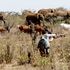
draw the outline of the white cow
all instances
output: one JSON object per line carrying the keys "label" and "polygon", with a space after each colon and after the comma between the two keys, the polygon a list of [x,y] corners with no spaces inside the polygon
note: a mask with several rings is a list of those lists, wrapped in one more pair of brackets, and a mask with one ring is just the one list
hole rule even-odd
{"label": "white cow", "polygon": [[47,33],[43,35],[42,38],[43,39],[46,41],[47,46],[45,47],[49,46],[47,47],[50,47],[50,41],[53,41],[53,37],[57,36],[55,35],[57,34],[47,34]]}
{"label": "white cow", "polygon": [[60,25],[62,28],[70,30],[70,24],[62,23]]}
{"label": "white cow", "polygon": [[42,56],[42,51],[43,53],[48,55],[49,54],[50,42],[51,41],[53,41],[53,37],[57,35],[55,34],[51,34],[45,33],[47,34],[42,35],[41,39],[39,40],[38,47],[40,51],[40,52]]}
{"label": "white cow", "polygon": [[49,54],[50,46],[50,41],[53,41],[53,39],[56,39],[60,37],[65,37],[65,35],[63,34],[58,35],[60,34],[51,34],[45,33],[47,34],[42,35],[41,39],[39,40],[38,47],[40,51],[40,52],[42,56],[42,52],[45,54]]}

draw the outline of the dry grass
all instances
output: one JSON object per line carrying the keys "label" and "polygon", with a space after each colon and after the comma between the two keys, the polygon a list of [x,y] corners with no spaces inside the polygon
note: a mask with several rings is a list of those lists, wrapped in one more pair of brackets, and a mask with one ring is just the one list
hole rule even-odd
{"label": "dry grass", "polygon": [[[8,16],[7,19],[7,21],[9,24],[14,23],[14,25],[11,29],[9,33],[7,32],[0,34],[0,64],[1,62],[0,70],[66,70],[63,68],[66,68],[69,70],[70,66],[70,35],[69,31],[64,30],[60,28],[58,24],[54,25],[55,26],[51,25],[48,24],[49,27],[53,29],[53,33],[62,33],[66,34],[66,37],[56,39],[52,42],[51,43],[50,56],[48,57],[41,57],[39,52],[37,48],[36,49],[37,45],[34,45],[33,47],[32,43],[32,39],[29,34],[23,33],[22,33],[17,29],[16,25],[20,23],[21,24],[25,21],[23,20],[19,17],[11,16],[13,17]],[[31,62],[32,63],[28,64],[29,57],[28,59],[28,52],[32,53],[31,54]],[[6,64],[7,60],[10,60],[10,64]],[[7,49],[7,45],[9,45],[10,49],[8,51]],[[59,62],[59,66],[57,63],[55,62]],[[64,65],[62,64],[63,62],[64,64]],[[12,55],[12,59],[11,57]],[[67,67],[68,65],[68,68]]]}

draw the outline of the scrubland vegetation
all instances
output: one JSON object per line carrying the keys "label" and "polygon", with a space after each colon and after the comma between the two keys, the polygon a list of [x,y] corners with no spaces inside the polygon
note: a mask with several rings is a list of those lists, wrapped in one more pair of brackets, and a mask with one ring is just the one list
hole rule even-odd
{"label": "scrubland vegetation", "polygon": [[[14,14],[12,11],[12,13],[6,12],[1,12],[4,16],[6,20],[5,19],[6,23],[6,26],[8,26],[10,30],[10,32],[7,31],[0,33],[0,70],[70,70],[70,31],[62,29],[59,25],[60,23],[65,22],[69,24],[70,24],[70,14],[67,18],[63,16],[55,16],[57,17],[50,16],[46,17],[48,16],[43,16],[45,17],[44,21],[45,25],[49,26],[48,27],[53,29],[53,33],[56,33],[61,34],[59,33],[65,34],[65,37],[54,39],[54,40],[52,43],[51,41],[50,54],[48,57],[41,57],[40,54],[39,50],[37,48],[37,42],[38,44],[37,40],[39,39],[37,39],[35,44],[32,43],[32,39],[30,35],[31,34],[23,33],[25,32],[20,32],[18,28],[17,27],[18,24],[23,24],[25,23],[26,15],[30,13],[35,13],[27,10],[26,10],[22,12],[22,15],[20,15],[17,13]],[[0,22],[0,26],[4,26],[4,24],[1,20]],[[58,10],[64,10],[66,9],[60,8]],[[7,15],[4,13],[8,13]],[[50,20],[47,19],[52,19]]]}

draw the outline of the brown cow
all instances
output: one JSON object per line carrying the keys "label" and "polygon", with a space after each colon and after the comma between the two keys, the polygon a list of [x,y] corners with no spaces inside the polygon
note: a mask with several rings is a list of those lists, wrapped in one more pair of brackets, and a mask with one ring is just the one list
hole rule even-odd
{"label": "brown cow", "polygon": [[[67,15],[67,11],[66,10],[62,8],[57,8],[59,9],[42,9],[37,12],[40,13],[44,15],[44,17],[53,16],[51,17],[55,16],[59,16],[63,17]],[[68,11],[68,13],[69,13],[69,12]]]}
{"label": "brown cow", "polygon": [[6,29],[4,27],[0,26],[0,31],[1,33],[6,31]]}
{"label": "brown cow", "polygon": [[[30,33],[32,33],[32,29],[31,26],[23,25],[17,25],[17,26],[21,32]],[[43,34],[45,31],[44,27],[39,25],[34,25],[34,32],[41,34]]]}
{"label": "brown cow", "polygon": [[30,33],[30,26],[24,25],[17,25],[17,26],[21,32]]}
{"label": "brown cow", "polygon": [[67,11],[63,11],[59,10],[60,11],[56,11],[55,14],[56,16],[60,16],[63,17],[67,15]]}
{"label": "brown cow", "polygon": [[45,32],[45,28],[44,27],[39,25],[35,25],[35,31],[40,34],[44,34]]}
{"label": "brown cow", "polygon": [[44,17],[53,16],[54,14],[55,9],[42,9],[38,11],[38,13],[43,14]]}

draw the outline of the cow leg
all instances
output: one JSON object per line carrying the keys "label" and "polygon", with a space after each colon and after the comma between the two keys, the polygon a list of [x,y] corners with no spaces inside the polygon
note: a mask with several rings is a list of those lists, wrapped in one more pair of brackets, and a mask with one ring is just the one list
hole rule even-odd
{"label": "cow leg", "polygon": [[39,47],[40,54],[43,58],[45,55],[44,49],[40,49]]}
{"label": "cow leg", "polygon": [[49,47],[47,47],[46,50],[46,52],[45,52],[48,57],[49,53]]}

